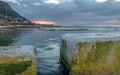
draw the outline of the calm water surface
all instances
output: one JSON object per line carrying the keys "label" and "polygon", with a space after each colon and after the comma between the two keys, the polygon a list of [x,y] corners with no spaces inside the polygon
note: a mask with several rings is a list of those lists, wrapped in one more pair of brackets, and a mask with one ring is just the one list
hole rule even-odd
{"label": "calm water surface", "polygon": [[[37,53],[38,69],[38,74],[41,75],[60,75],[62,74],[61,69],[60,67],[59,69],[60,63],[59,61],[60,57],[59,51],[60,49],[60,39],[59,39],[61,34],[70,33],[83,33],[90,32],[92,31],[82,31],[84,30],[80,31],[42,31],[36,28],[25,28],[21,29],[20,33],[13,35],[12,36],[10,39],[7,39],[11,41],[10,42],[6,41],[2,41],[2,43],[6,43],[10,45],[34,45],[37,49]],[[103,30],[99,32],[104,32]],[[97,32],[95,31],[94,31],[93,32]]]}
{"label": "calm water surface", "polygon": [[61,72],[61,68],[59,68],[60,64],[59,60],[60,58],[59,49],[60,51],[60,39],[59,39],[61,34],[70,33],[87,32],[85,31],[42,31],[36,28],[23,28],[22,30],[21,28],[21,33],[18,34],[20,35],[14,36],[12,38],[13,42],[10,44],[8,45],[34,45],[37,49],[37,53],[38,69],[38,74],[41,75],[59,75],[63,74]]}

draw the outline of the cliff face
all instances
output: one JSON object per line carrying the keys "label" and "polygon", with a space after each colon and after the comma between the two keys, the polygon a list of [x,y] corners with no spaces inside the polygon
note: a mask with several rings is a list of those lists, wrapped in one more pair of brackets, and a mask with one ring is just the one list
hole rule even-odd
{"label": "cliff face", "polygon": [[29,22],[30,22],[30,21],[20,15],[18,14],[20,13],[18,13],[12,9],[10,5],[8,3],[1,1],[0,2],[0,18],[3,19],[10,21],[24,22],[27,22],[25,21]]}

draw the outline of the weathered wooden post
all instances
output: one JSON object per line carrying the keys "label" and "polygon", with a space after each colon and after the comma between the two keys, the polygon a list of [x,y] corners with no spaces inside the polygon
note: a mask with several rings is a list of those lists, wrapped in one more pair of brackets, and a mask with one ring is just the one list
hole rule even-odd
{"label": "weathered wooden post", "polygon": [[81,34],[68,34],[62,35],[61,40],[61,47],[60,52],[61,58],[64,63],[69,70],[71,75],[120,75],[120,33],[88,33],[83,33]]}
{"label": "weathered wooden post", "polygon": [[36,54],[35,47],[30,45],[26,45],[24,46],[8,46],[0,47],[0,75],[37,75],[37,65]]}

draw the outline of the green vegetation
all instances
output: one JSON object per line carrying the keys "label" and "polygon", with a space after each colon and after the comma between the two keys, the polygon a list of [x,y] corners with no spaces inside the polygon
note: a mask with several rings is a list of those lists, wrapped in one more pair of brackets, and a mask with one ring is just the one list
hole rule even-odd
{"label": "green vegetation", "polygon": [[73,74],[77,75],[75,74],[82,75],[108,75],[110,74],[117,75],[115,74],[119,75],[120,73],[120,41],[98,41],[94,42],[80,42],[76,44],[76,46],[78,50],[78,54],[76,55],[77,57],[76,59],[78,60],[74,61],[76,63],[72,63],[73,61],[72,59],[71,62],[69,65],[71,66],[71,70],[73,73]]}
{"label": "green vegetation", "polygon": [[32,65],[32,61],[25,61],[23,62],[16,62],[12,63],[14,62],[7,64],[0,64],[0,75],[14,75],[19,74],[23,72],[29,68],[27,67],[29,67]]}
{"label": "green vegetation", "polygon": [[111,48],[112,48],[113,41],[112,43],[112,41],[108,41],[106,42],[96,42],[96,43],[95,47],[97,48],[90,50],[92,51],[88,52],[88,57],[87,55],[86,61],[88,64],[93,63],[103,63],[104,61],[104,64],[107,60],[107,56],[109,55],[110,49]]}

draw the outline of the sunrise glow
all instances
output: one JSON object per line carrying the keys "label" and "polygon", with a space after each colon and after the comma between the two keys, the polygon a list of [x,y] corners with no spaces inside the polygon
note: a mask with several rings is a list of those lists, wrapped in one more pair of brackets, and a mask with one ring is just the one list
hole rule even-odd
{"label": "sunrise glow", "polygon": [[55,24],[55,22],[49,21],[33,21],[34,23],[39,24]]}
{"label": "sunrise glow", "polygon": [[116,19],[112,19],[114,20],[109,20],[105,22],[108,24],[120,24],[120,21]]}

